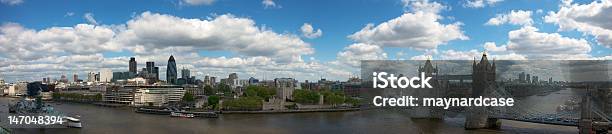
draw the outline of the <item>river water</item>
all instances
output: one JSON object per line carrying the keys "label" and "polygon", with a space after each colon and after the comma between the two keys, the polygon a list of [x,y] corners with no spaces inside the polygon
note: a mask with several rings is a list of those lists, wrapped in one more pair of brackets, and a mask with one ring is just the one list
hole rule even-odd
{"label": "river water", "polygon": [[[459,116],[442,120],[411,119],[407,113],[393,110],[367,110],[347,112],[303,113],[279,114],[228,114],[222,115],[218,118],[203,118],[199,119],[175,118],[162,115],[153,115],[136,113],[128,108],[109,108],[85,104],[65,103],[60,104],[50,103],[56,109],[67,113],[80,115],[83,122],[83,128],[70,128],[24,129],[12,129],[14,133],[60,133],[64,134],[79,133],[84,133],[88,134],[99,133],[117,134],[122,133],[145,133],[149,134],[174,133],[178,134],[193,133],[298,133],[577,133],[577,127],[549,125],[502,120],[502,128],[498,130],[464,130],[463,123],[465,119]],[[555,112],[557,106],[564,103],[569,98],[574,96],[574,92],[568,89],[551,93],[545,96],[530,96],[516,101],[522,105],[543,111]],[[10,98],[0,98],[1,102],[0,123],[6,123],[8,114],[7,102]]]}

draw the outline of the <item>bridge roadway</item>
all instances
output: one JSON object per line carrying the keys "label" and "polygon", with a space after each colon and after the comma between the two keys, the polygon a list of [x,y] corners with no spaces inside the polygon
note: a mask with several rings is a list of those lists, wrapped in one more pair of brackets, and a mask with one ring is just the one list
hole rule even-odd
{"label": "bridge roadway", "polygon": [[523,118],[503,117],[492,117],[495,118],[509,120],[517,121],[534,123],[545,124],[553,125],[572,126],[578,126],[578,120],[580,119],[572,119],[554,118],[525,118],[527,117]]}

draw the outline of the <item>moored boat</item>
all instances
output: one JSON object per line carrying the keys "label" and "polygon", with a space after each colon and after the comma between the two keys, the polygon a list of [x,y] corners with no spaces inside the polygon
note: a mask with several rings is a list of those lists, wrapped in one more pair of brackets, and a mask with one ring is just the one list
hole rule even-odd
{"label": "moored boat", "polygon": [[80,119],[73,117],[66,116],[62,118],[63,120],[62,125],[69,127],[78,128],[82,128],[82,125]]}
{"label": "moored boat", "polygon": [[188,113],[173,112],[171,112],[170,116],[175,117],[191,118],[194,118],[195,116],[194,114]]}

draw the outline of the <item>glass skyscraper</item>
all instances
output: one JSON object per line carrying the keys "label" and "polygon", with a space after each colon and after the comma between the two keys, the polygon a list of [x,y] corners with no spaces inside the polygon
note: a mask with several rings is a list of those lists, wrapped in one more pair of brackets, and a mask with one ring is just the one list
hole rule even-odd
{"label": "glass skyscraper", "polygon": [[135,74],[137,73],[137,61],[136,63],[135,57],[131,57],[129,63],[129,72],[131,72]]}
{"label": "glass skyscraper", "polygon": [[174,57],[171,55],[168,61],[167,67],[167,71],[166,75],[167,83],[172,84],[177,84],[177,72],[176,63]]}

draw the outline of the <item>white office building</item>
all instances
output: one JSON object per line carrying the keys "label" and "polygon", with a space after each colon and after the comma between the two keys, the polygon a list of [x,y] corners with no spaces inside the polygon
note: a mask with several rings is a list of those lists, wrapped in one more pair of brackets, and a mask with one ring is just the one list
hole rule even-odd
{"label": "white office building", "polygon": [[112,78],[113,78],[113,74],[112,70],[108,69],[103,69],[100,73],[100,82],[111,82]]}
{"label": "white office building", "polygon": [[183,87],[177,86],[126,86],[123,88],[135,88],[134,99],[134,106],[164,106],[173,103],[181,101],[186,91],[185,91]]}

